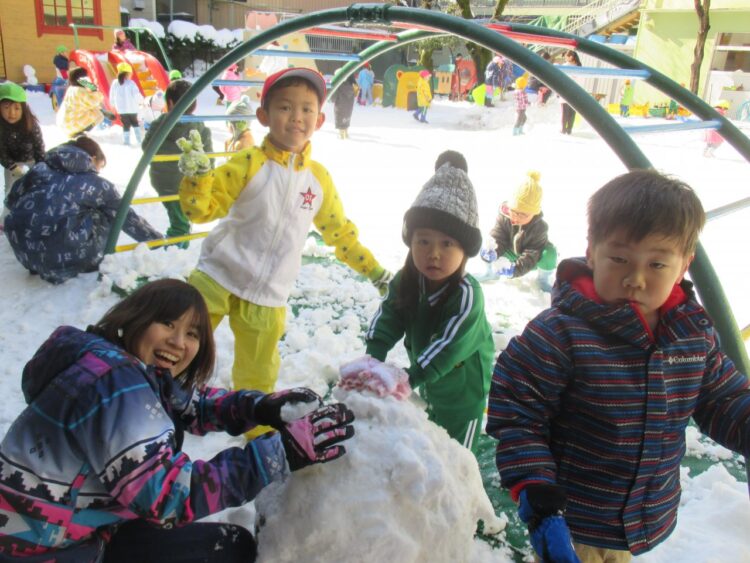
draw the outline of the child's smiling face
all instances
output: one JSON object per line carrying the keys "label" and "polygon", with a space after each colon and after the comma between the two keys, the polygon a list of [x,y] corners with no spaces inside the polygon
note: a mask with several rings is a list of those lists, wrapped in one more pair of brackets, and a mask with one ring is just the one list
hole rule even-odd
{"label": "child's smiling face", "polygon": [[594,244],[590,243],[586,254],[588,263],[593,272],[594,283],[597,294],[606,303],[631,302],[637,307],[652,330],[656,327],[659,317],[659,308],[664,304],[671,293],[674,285],[682,280],[692,259],[692,255],[686,256],[679,241],[659,234],[652,234],[637,242],[627,239],[621,231],[617,231],[606,239]]}
{"label": "child's smiling face", "polygon": [[266,108],[260,107],[256,112],[259,122],[270,129],[270,138],[274,145],[281,149],[295,153],[301,152],[315,131],[321,127],[326,117],[320,110],[320,102],[314,88],[306,82],[302,82],[277,89],[269,100]]}

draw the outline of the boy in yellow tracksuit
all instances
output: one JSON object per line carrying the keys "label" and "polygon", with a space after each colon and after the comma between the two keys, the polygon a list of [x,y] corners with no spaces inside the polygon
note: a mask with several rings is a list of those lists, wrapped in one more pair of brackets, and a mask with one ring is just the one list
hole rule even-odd
{"label": "boy in yellow tracksuit", "polygon": [[[250,389],[270,392],[274,390],[280,364],[278,343],[285,329],[286,302],[300,267],[302,250],[312,223],[320,231],[326,243],[335,247],[337,258],[370,279],[378,289],[384,290],[391,276],[359,241],[357,227],[347,219],[330,175],[322,165],[311,160],[310,136],[323,125],[325,115],[320,111],[326,95],[325,79],[318,72],[304,68],[288,68],[269,76],[265,81],[256,115],[260,123],[271,129],[262,144],[239,152],[225,164],[212,171],[198,135],[190,134],[190,140],[180,140],[184,152],[179,163],[184,176],[179,191],[181,206],[191,222],[201,223],[222,219],[203,243],[199,263],[188,279],[205,297],[214,329],[226,314],[235,337],[235,356],[232,374],[235,389]],[[256,427],[253,436],[271,429]]]}

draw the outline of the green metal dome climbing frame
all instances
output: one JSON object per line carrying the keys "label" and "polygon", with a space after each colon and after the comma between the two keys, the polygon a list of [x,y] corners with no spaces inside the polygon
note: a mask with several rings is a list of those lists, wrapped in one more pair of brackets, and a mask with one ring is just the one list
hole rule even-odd
{"label": "green metal dome climbing frame", "polygon": [[[650,162],[631,137],[631,133],[706,128],[719,129],[722,135],[746,160],[750,161],[750,140],[729,121],[700,99],[664,75],[632,58],[599,43],[562,32],[520,24],[476,22],[434,11],[381,4],[355,4],[348,7],[329,9],[288,20],[260,33],[228,53],[202,75],[179,101],[146,147],[128,184],[107,244],[107,252],[113,252],[128,209],[138,184],[168,132],[180,120],[187,109],[203,90],[214,83],[228,66],[256,52],[261,47],[285,35],[329,24],[346,23],[361,25],[400,25],[406,29],[368,47],[344,65],[331,84],[330,92],[367,62],[385,52],[425,38],[443,35],[455,35],[503,55],[537,77],[556,92],[581,115],[612,149],[628,169],[651,168]],[[520,43],[539,43],[575,49],[615,66],[617,75],[637,77],[666,94],[698,117],[702,121],[624,129],[598,103],[561,69],[552,65]],[[704,304],[722,337],[722,345],[727,354],[744,373],[750,373],[750,364],[740,332],[718,278],[703,247],[699,245],[689,273]],[[746,206],[748,201],[744,200],[737,205]]]}

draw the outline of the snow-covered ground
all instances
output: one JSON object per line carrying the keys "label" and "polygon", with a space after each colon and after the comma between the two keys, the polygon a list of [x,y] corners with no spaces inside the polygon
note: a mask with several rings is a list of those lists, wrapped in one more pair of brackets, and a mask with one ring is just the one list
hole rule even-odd
{"label": "snow-covered ground", "polygon": [[[603,183],[626,170],[612,151],[584,122],[569,136],[559,135],[559,103],[554,97],[546,108],[531,107],[524,136],[510,136],[515,113],[509,100],[492,109],[437,99],[428,114],[429,125],[416,122],[405,110],[355,106],[349,140],[340,140],[333,124],[333,107],[324,107],[329,120],[313,138],[313,155],[331,171],[349,217],[357,224],[363,241],[389,270],[400,269],[407,251],[401,239],[402,216],[433,171],[434,158],[446,148],[464,152],[479,202],[482,231],[490,232],[498,206],[530,169],[540,171],[544,195],[543,210],[561,257],[582,255],[585,249],[585,200]],[[366,426],[378,429],[378,437],[361,448],[351,445],[352,457],[315,469],[320,478],[295,489],[297,516],[289,520],[283,532],[288,542],[311,535],[338,556],[327,561],[443,561],[438,549],[429,557],[419,554],[418,545],[437,545],[430,531],[451,528],[447,514],[454,518],[456,531],[471,530],[483,504],[481,486],[464,456],[456,455],[439,435],[416,456],[404,444],[416,444],[415,434],[405,427],[426,425],[418,408],[393,402],[385,405],[357,396],[358,437],[367,436]],[[6,328],[0,335],[0,378],[6,398],[0,405],[0,434],[24,407],[20,384],[21,369],[42,341],[61,323],[82,327],[97,320],[118,298],[111,290],[112,281],[126,288],[140,275],[185,276],[196,263],[201,242],[193,242],[188,250],[138,250],[107,258],[101,268],[104,278],[89,273],[55,287],[29,274],[16,262],[6,240],[0,240],[0,265],[5,276],[0,320]],[[313,263],[303,266],[290,306],[279,386],[307,385],[324,394],[337,376],[338,366],[363,353],[362,329],[378,306],[378,292],[344,268]],[[636,560],[646,562],[750,562],[750,504],[747,487],[718,464],[699,476],[682,475],[683,495],[677,530],[667,542]],[[714,159],[702,158],[703,134],[697,131],[644,136],[636,140],[657,169],[680,176],[696,189],[708,211],[746,196],[749,165],[727,144],[719,148]],[[702,238],[741,326],[750,324],[750,303],[745,286],[747,271],[743,250],[750,212],[745,210],[708,224]],[[498,350],[550,301],[528,278],[484,284],[488,318],[493,326]],[[110,160],[102,174],[123,190],[142,151],[137,147],[122,147],[120,128],[93,131]],[[48,149],[64,140],[46,97],[31,93],[29,101],[41,121]],[[218,362],[215,384],[229,386],[233,339],[226,322],[217,328]],[[186,448],[190,456],[208,458],[216,451],[239,442],[223,435],[187,439]],[[465,562],[509,561],[512,553],[475,540],[463,551]],[[729,452],[700,440],[691,429],[688,453],[724,460]],[[381,466],[385,460],[401,486],[363,482],[374,477],[363,469]],[[255,509],[252,505],[222,513],[219,518],[252,526]],[[155,227],[165,230],[168,219],[159,204],[137,208]],[[474,504],[461,510],[449,502],[457,481]],[[196,113],[218,113],[214,93],[202,93]],[[217,150],[227,136],[224,122],[209,122]],[[401,550],[386,550],[377,537],[399,537]],[[155,196],[146,176],[139,185],[137,196]],[[388,359],[406,364],[404,349],[396,349]],[[308,254],[327,254],[310,239]],[[253,121],[254,138],[262,139],[266,131]],[[471,260],[469,270],[483,271],[481,261]],[[305,554],[305,561],[317,560],[313,548]],[[315,509],[313,518],[298,511]],[[409,527],[397,528],[408,516]],[[271,495],[265,505],[275,507]],[[423,434],[436,436],[432,427]]]}

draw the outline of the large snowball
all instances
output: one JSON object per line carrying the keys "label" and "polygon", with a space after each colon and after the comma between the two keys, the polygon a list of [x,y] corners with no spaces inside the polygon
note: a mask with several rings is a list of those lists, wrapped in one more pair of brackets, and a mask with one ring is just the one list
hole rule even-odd
{"label": "large snowball", "polygon": [[326,464],[315,465],[293,473],[289,479],[268,486],[257,498],[259,562],[320,562],[381,561],[405,563],[415,562],[466,561],[473,548],[477,520],[481,519],[497,531],[506,523],[497,519],[483,487],[478,465],[471,452],[449,437],[445,430],[428,421],[425,412],[412,403],[336,389],[335,398],[346,403],[355,414],[355,436],[346,443],[347,455]]}

